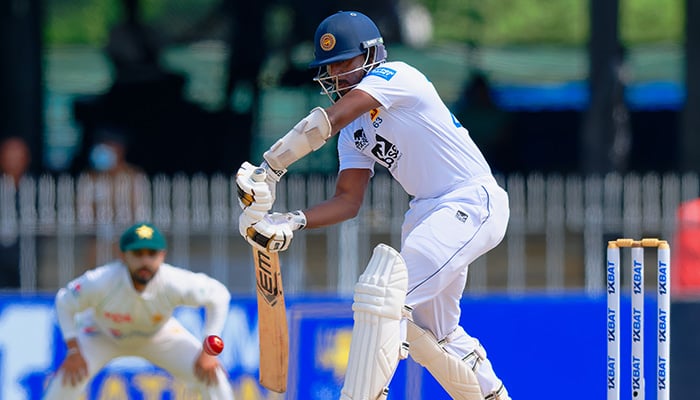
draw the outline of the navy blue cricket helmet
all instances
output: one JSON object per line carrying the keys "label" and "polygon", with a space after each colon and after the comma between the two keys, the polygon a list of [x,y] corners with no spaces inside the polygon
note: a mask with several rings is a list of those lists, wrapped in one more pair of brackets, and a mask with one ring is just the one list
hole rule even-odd
{"label": "navy blue cricket helmet", "polygon": [[337,87],[337,76],[329,76],[325,67],[330,64],[350,59],[363,54],[367,55],[365,61],[360,68],[368,72],[377,65],[385,61],[387,55],[381,34],[375,23],[368,16],[356,11],[340,11],[323,20],[317,28],[314,38],[314,60],[310,63],[309,68],[319,68],[319,74],[314,80],[320,83],[324,92],[333,102],[339,95]]}
{"label": "navy blue cricket helmet", "polygon": [[356,11],[340,11],[324,19],[317,28],[314,38],[314,59],[310,64],[311,68],[323,66],[336,62],[346,60],[367,52],[369,48],[383,44],[381,33],[373,21],[365,15]]}

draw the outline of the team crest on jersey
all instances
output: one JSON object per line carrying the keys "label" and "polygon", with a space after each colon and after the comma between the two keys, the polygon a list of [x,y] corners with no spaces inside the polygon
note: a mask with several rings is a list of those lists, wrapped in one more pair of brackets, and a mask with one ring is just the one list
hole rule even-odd
{"label": "team crest on jersey", "polygon": [[385,138],[380,135],[376,135],[376,139],[377,143],[371,151],[372,154],[377,158],[379,163],[386,167],[387,169],[392,170],[396,164],[395,163],[401,158],[401,154],[397,147],[392,143]]}
{"label": "team crest on jersey", "polygon": [[365,134],[363,129],[358,129],[360,130],[355,131],[353,135],[354,140],[356,148],[361,151],[368,146],[369,142]]}
{"label": "team crest on jersey", "polygon": [[379,67],[374,69],[367,75],[373,76],[377,76],[382,78],[388,81],[393,78],[396,73],[396,70],[390,68],[384,67]]}

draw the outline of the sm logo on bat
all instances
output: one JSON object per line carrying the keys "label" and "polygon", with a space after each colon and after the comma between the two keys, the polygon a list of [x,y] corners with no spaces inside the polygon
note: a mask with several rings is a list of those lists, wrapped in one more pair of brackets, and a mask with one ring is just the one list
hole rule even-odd
{"label": "sm logo on bat", "polygon": [[280,275],[279,270],[279,266],[273,266],[269,253],[261,250],[257,250],[257,257],[256,271],[258,276],[257,283],[257,291],[263,296],[265,300],[270,306],[274,306],[282,295],[279,283]]}

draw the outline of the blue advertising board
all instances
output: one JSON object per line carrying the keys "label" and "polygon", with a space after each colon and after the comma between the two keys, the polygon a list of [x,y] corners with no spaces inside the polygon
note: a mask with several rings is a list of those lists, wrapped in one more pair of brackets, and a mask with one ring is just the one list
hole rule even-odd
{"label": "blue advertising board", "polygon": [[[484,345],[495,370],[504,381],[513,398],[517,400],[542,398],[543,393],[565,394],[567,399],[600,399],[605,397],[606,373],[605,298],[573,295],[544,296],[543,295],[465,297],[462,301],[462,325]],[[290,335],[290,369],[287,399],[321,400],[338,399],[347,362],[352,326],[351,299],[328,297],[289,296],[287,300]],[[40,399],[47,381],[62,361],[65,351],[53,307],[53,294],[38,293],[29,295],[0,294],[0,398],[7,400]],[[237,400],[261,400],[277,398],[258,384],[258,335],[255,297],[233,297],[223,335],[225,348],[220,358],[229,373]],[[90,384],[86,399],[193,399],[198,398],[162,370],[135,356],[111,361]],[[450,398],[427,372],[410,359],[401,362],[391,385],[389,399],[425,399],[438,400]],[[204,315],[201,309],[180,308],[176,315],[186,328],[199,336]],[[654,335],[649,334],[647,341],[647,398],[654,398]],[[629,351],[622,347],[622,391],[629,390],[629,371],[624,360],[629,359]],[[654,304],[651,300],[647,306],[647,332],[654,332]],[[629,308],[629,299],[623,299],[622,336],[630,334],[624,311]]]}

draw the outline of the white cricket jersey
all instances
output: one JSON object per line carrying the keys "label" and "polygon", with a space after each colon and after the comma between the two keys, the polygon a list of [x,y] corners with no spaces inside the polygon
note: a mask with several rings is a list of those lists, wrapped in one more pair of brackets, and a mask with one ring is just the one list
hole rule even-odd
{"label": "white cricket jersey", "polygon": [[94,322],[98,329],[113,339],[122,339],[149,336],[158,331],[172,316],[174,309],[179,306],[204,306],[206,310],[206,319],[203,331],[204,335],[215,334],[219,335],[223,328],[228,311],[230,299],[230,292],[222,283],[202,273],[196,273],[164,263],[146,286],[143,292],[137,292],[134,288],[126,265],[119,260],[86,272],[69,283],[66,287],[59,290],[56,297],[56,306],[59,324],[65,340],[76,337],[78,329],[74,318],[77,313],[92,308]]}
{"label": "white cricket jersey", "polygon": [[366,91],[383,106],[358,118],[341,130],[338,141],[340,170],[351,168],[373,169],[375,162],[386,167],[407,193],[418,198],[438,197],[452,189],[477,177],[491,176],[491,170],[481,152],[470,137],[468,132],[448,109],[429,80],[419,71],[403,62],[386,62],[369,72],[354,90]]}

